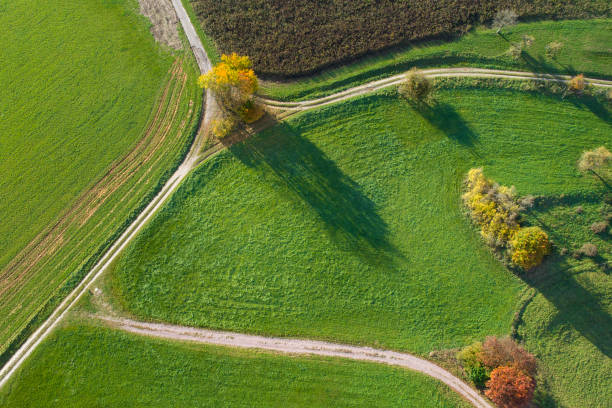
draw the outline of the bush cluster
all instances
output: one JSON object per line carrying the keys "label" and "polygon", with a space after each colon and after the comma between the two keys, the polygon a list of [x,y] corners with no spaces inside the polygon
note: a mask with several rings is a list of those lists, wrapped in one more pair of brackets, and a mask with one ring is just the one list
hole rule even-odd
{"label": "bush cluster", "polygon": [[485,393],[489,398],[501,407],[516,408],[525,406],[531,401],[536,383],[534,379],[537,372],[537,361],[534,355],[529,352],[508,337],[502,338],[490,336],[482,343],[478,342],[466,347],[458,353],[457,357],[470,380],[479,388],[486,388]]}
{"label": "bush cluster", "polygon": [[489,24],[500,10],[507,9],[515,10],[519,18],[583,18],[610,14],[609,0],[508,0],[337,0],[331,1],[309,0],[190,0],[205,32],[213,38],[220,51],[224,53],[235,52],[251,56],[259,74],[287,77],[305,74],[358,57],[362,55],[410,41],[435,37],[443,38],[460,35],[476,24]]}
{"label": "bush cluster", "polygon": [[538,227],[521,228],[519,221],[521,207],[516,199],[514,187],[507,187],[493,182],[485,177],[481,168],[475,168],[468,172],[465,182],[466,190],[462,197],[473,221],[481,227],[481,234],[487,243],[494,248],[509,250],[512,262],[523,269],[529,269],[540,264],[545,256],[549,253],[550,243],[547,234]]}

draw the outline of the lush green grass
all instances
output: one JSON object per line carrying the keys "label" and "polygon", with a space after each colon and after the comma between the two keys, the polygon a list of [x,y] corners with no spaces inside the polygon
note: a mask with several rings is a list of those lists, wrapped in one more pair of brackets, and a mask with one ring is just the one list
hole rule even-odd
{"label": "lush green grass", "polygon": [[578,261],[569,256],[555,255],[543,269],[529,275],[525,280],[538,290],[538,294],[527,307],[519,333],[531,351],[536,352],[542,362],[542,372],[548,379],[543,389],[548,391],[543,399],[551,404],[542,404],[543,407],[556,406],[555,401],[563,406],[578,407],[584,406],[605,408],[612,404],[612,338],[610,334],[612,326],[612,280],[609,275],[612,264],[612,243],[609,234],[596,235],[588,229],[592,223],[601,220],[606,213],[612,213],[611,207],[603,204],[600,196],[594,195],[587,200],[569,196],[536,206],[529,216],[530,221],[545,228],[558,246],[567,248],[571,253],[587,241],[597,245],[600,255],[594,259],[584,258]]}
{"label": "lush green grass", "polygon": [[[133,1],[90,1],[79,3],[28,1],[21,0],[2,6],[0,22],[6,29],[2,40],[4,63],[0,69],[0,98],[4,102],[0,130],[3,157],[0,161],[0,211],[3,221],[0,231],[0,313],[3,317],[0,327],[0,353],[19,343],[35,324],[32,319],[41,319],[78,281],[139,207],[144,204],[181,158],[198,120],[201,95],[195,84],[196,70],[189,53],[172,55],[155,44],[145,19],[137,14],[137,3]],[[182,60],[176,64],[184,73],[173,78],[169,73],[177,56]],[[37,235],[41,238],[33,251],[21,252]],[[166,84],[169,93],[162,93]]]}
{"label": "lush green grass", "polygon": [[[516,185],[520,195],[570,196],[579,201],[603,196],[605,189],[598,179],[580,176],[574,165],[583,149],[595,147],[610,139],[610,118],[608,110],[593,99],[568,99],[509,90],[457,89],[439,92],[436,107],[416,109],[389,92],[366,97],[297,116],[233,148],[201,166],[178,191],[171,202],[129,248],[114,271],[114,289],[123,306],[139,317],[187,324],[280,335],[317,337],[424,353],[429,350],[455,347],[486,335],[507,333],[522,283],[492,257],[463,214],[460,206],[461,179],[470,167],[483,166],[487,175],[506,185]],[[607,372],[597,369],[608,356],[591,353],[593,372],[579,372],[572,398],[597,401],[606,383],[596,381]],[[608,326],[589,328],[590,321],[570,320],[572,336],[582,337],[608,351],[610,339],[602,335]],[[553,381],[555,398],[570,402],[560,391],[573,357],[566,353],[557,366],[541,355]],[[608,296],[610,278],[582,261],[581,266],[598,274],[605,285],[582,290],[578,296],[596,305]],[[565,318],[587,312],[583,304],[566,304],[562,291],[551,295],[551,312]],[[524,337],[534,351],[549,344],[529,330]],[[610,312],[598,307],[596,321],[609,324]],[[551,284],[562,285],[563,275],[552,273]],[[556,350],[569,350],[572,344],[556,343]],[[548,293],[529,276],[526,282]],[[546,267],[559,270],[555,258]]]}
{"label": "lush green grass", "polygon": [[75,326],[59,330],[39,348],[31,359],[9,384],[0,391],[0,404],[4,407],[81,407],[104,406],[161,407],[195,406],[218,407],[385,407],[465,407],[470,406],[449,389],[434,380],[410,371],[385,366],[338,359],[311,357],[295,357],[217,347],[173,343],[140,337],[102,328]]}
{"label": "lush green grass", "polygon": [[[320,97],[370,81],[386,77],[409,70],[412,66],[427,67],[465,66],[505,69],[517,69],[540,72],[584,73],[593,77],[612,78],[612,19],[600,19],[580,21],[549,21],[520,24],[510,29],[503,38],[490,29],[478,29],[452,42],[438,42],[420,43],[364,58],[356,62],[303,79],[283,83],[265,82],[261,92],[265,95],[279,100],[296,100]],[[512,42],[520,41],[523,35],[535,36],[535,41],[520,60],[515,61],[505,54]],[[545,58],[545,46],[552,41],[563,41],[564,47],[556,61]]]}

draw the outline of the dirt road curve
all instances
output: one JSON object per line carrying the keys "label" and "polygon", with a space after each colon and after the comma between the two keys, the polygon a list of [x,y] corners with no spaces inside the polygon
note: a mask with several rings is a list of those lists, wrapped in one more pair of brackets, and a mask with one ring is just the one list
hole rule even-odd
{"label": "dirt road curve", "polygon": [[[169,198],[181,182],[198,163],[203,141],[205,136],[205,132],[199,132],[188,154],[183,162],[151,202],[119,238],[102,258],[85,277],[81,282],[64,300],[44,323],[38,328],[16,352],[0,371],[0,388],[6,383],[27,358],[58,324],[89,288],[93,281],[101,275],[118,255]],[[205,72],[210,69],[211,64],[180,0],[172,0],[178,16],[189,40],[201,72]],[[218,108],[211,92],[205,94],[204,113],[202,125],[204,127],[211,122]]]}
{"label": "dirt road curve", "polygon": [[100,316],[94,316],[112,327],[136,334],[166,339],[251,349],[259,349],[291,354],[316,355],[335,357],[399,366],[423,373],[444,383],[467,400],[474,406],[480,408],[493,408],[490,404],[479,394],[468,385],[444,369],[428,361],[409,354],[377,349],[310,340],[266,337],[229,332],[216,331],[164,324],[141,322],[128,319]]}
{"label": "dirt road curve", "polygon": [[[291,111],[301,111],[315,108],[331,104],[360,95],[388,87],[400,84],[405,78],[405,72],[391,77],[371,82],[328,96],[316,99],[297,102],[285,102],[264,98],[257,98],[262,103],[270,107]],[[522,80],[533,80],[551,82],[559,81],[564,82],[572,78],[566,75],[558,75],[538,74],[529,72],[517,71],[484,69],[464,67],[456,68],[425,69],[420,71],[429,78],[444,77],[459,77],[492,78]],[[594,86],[612,88],[612,81],[590,78],[584,78],[588,83]]]}

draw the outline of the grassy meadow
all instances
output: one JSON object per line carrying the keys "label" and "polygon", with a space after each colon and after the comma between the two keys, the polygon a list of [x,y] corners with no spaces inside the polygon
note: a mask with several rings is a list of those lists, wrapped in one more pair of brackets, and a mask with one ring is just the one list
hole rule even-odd
{"label": "grassy meadow", "polygon": [[[415,66],[420,68],[462,66],[502,69],[516,69],[537,72],[574,74],[579,73],[600,78],[612,78],[612,19],[595,19],[591,20],[546,21],[525,23],[506,29],[503,37],[495,33],[494,29],[478,28],[454,41],[433,41],[416,43],[364,57],[355,62],[314,74],[306,78],[283,82],[264,82],[260,92],[264,95],[278,100],[301,100],[325,96],[367,82],[404,72]],[[529,48],[525,48],[522,58],[515,60],[506,54],[512,42],[521,42],[523,35],[532,35],[536,39]],[[555,59],[546,58],[545,46],[552,41],[563,42],[563,48]]]}
{"label": "grassy meadow", "polygon": [[0,404],[4,407],[76,407],[110,406],[153,407],[185,406],[278,407],[402,407],[411,406],[438,408],[469,407],[454,392],[431,378],[406,370],[386,366],[339,359],[312,357],[292,357],[276,354],[156,340],[99,327],[85,326],[72,326],[60,329],[36,351],[33,357],[5,388],[0,391]]}
{"label": "grassy meadow", "polygon": [[[590,328],[575,317],[594,309],[598,323],[610,322],[610,311],[599,304],[609,295],[610,278],[589,260],[552,257],[544,267],[552,270],[546,286],[530,275],[521,279],[508,271],[493,257],[461,210],[462,179],[469,168],[481,165],[488,176],[506,185],[515,185],[520,195],[532,194],[547,197],[572,197],[576,203],[603,200],[606,188],[598,179],[581,176],[574,166],[582,151],[609,141],[610,112],[596,100],[558,97],[505,89],[455,89],[439,91],[436,104],[425,109],[401,100],[391,90],[295,116],[230,149],[202,165],[182,186],[165,208],[126,251],[113,270],[113,289],[121,307],[140,318],[275,335],[314,337],[346,342],[367,344],[424,354],[431,350],[457,347],[492,334],[507,334],[522,290],[532,284],[548,298],[550,312],[567,321],[566,327],[578,341],[598,345],[588,350],[594,371],[579,372],[580,382],[570,381],[567,370],[572,355],[560,358],[560,365],[539,353],[551,379],[552,395],[566,404],[569,394],[596,402],[606,386],[601,380],[610,345],[604,329]],[[594,286],[573,282],[571,287],[585,296],[576,303],[569,302],[562,285],[568,268],[586,269],[599,278]],[[545,346],[568,353],[575,344],[538,337],[528,325],[520,326],[532,351]],[[531,305],[523,319],[529,322]]]}
{"label": "grassy meadow", "polygon": [[0,231],[0,313],[3,317],[0,327],[0,353],[15,347],[78,281],[125,224],[148,199],[182,157],[198,121],[201,93],[195,84],[197,69],[188,52],[172,53],[153,41],[147,20],[138,14],[138,3],[132,0],[75,2],[16,0],[0,7],[0,21],[4,33],[1,39],[4,61],[0,69],[0,99],[4,102],[0,123],[0,175],[0,215],[3,221]]}

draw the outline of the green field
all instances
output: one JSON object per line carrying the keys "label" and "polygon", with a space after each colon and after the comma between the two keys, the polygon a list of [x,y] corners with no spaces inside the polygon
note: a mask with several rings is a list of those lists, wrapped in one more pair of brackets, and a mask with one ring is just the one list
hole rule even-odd
{"label": "green field", "polygon": [[[491,334],[508,334],[523,283],[502,266],[488,251],[463,214],[460,203],[461,181],[469,167],[483,166],[487,175],[506,185],[515,185],[520,195],[572,196],[577,203],[594,196],[600,201],[606,189],[598,180],[581,176],[574,166],[581,152],[609,140],[610,125],[609,112],[595,100],[556,97],[510,90],[459,88],[438,93],[436,107],[416,109],[390,91],[298,115],[225,152],[201,166],[182,186],[168,205],[129,248],[113,272],[114,291],[122,306],[140,318],[266,334],[312,337],[374,345],[423,354],[430,350],[456,347]],[[609,350],[610,340],[599,330],[589,335],[586,323],[577,325],[566,309],[575,307],[578,314],[588,311],[583,303],[568,306],[561,293],[546,293],[559,318],[570,318],[573,333]],[[583,398],[598,399],[596,395],[582,393],[580,389],[603,390],[603,383],[597,381],[604,371],[580,372],[581,384],[568,383],[562,374],[572,357],[566,356],[563,364],[549,366],[557,390],[565,387]],[[610,292],[603,286],[581,289],[597,304]],[[563,261],[601,275],[586,261]],[[610,322],[609,310],[597,309],[599,323]],[[609,358],[600,352],[591,355],[596,363]],[[554,258],[546,266],[558,270],[560,262]],[[570,344],[558,343],[554,346],[564,351]],[[528,342],[540,343],[527,332]],[[557,284],[561,274],[548,279]],[[609,275],[599,276],[609,286]],[[554,394],[565,402],[563,392]]]}
{"label": "green field", "polygon": [[149,31],[149,22],[138,14],[138,3],[134,0],[70,2],[17,0],[0,6],[1,43],[4,62],[0,68],[0,99],[3,103],[0,125],[0,143],[3,153],[0,162],[0,215],[3,221],[0,231],[0,313],[3,317],[0,327],[0,353],[18,344],[31,329],[83,275],[126,222],[151,196],[184,154],[199,117],[201,94],[195,84],[197,69],[186,51],[172,53],[155,42]]}
{"label": "green field", "polygon": [[327,358],[305,357],[290,357],[267,353],[153,340],[107,329],[87,326],[73,326],[59,330],[38,349],[30,361],[0,393],[0,404],[4,407],[81,407],[104,406],[157,407],[212,406],[251,407],[429,407],[433,408],[470,406],[449,389],[434,380],[410,371],[379,365]]}
{"label": "green field", "polygon": [[[302,79],[281,83],[268,82],[263,84],[261,93],[266,96],[281,100],[301,100],[325,96],[367,82],[401,73],[413,67],[438,67],[463,66],[502,69],[516,69],[536,72],[553,73],[583,73],[589,76],[601,78],[612,78],[612,19],[595,19],[597,20],[555,21],[546,21],[520,24],[507,30],[504,38],[498,35],[492,29],[477,29],[455,41],[449,42],[434,41],[417,43],[394,50],[365,57],[356,62]],[[506,54],[511,43],[520,41],[523,35],[532,35],[535,39],[533,45],[525,50],[523,58],[515,61]],[[552,41],[561,41],[565,46],[555,60],[545,58],[545,46]]]}

